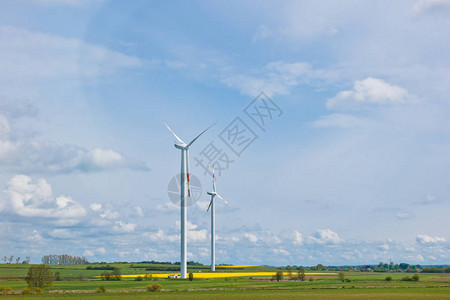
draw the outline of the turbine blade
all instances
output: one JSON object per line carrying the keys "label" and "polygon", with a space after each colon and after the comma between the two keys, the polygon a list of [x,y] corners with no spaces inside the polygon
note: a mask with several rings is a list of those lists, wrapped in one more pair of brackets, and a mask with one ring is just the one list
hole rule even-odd
{"label": "turbine blade", "polygon": [[208,128],[203,131],[188,144],[187,145],[186,147],[188,147],[194,143],[200,136],[213,126],[216,124],[214,122],[213,124],[208,127]]}
{"label": "turbine blade", "polygon": [[212,196],[211,199],[211,200],[207,209],[207,213],[208,212],[212,204],[213,198]]}
{"label": "turbine blade", "polygon": [[216,196],[220,198],[222,200],[229,206],[231,205],[225,200],[225,199],[220,196],[221,195],[216,194]]}
{"label": "turbine blade", "polygon": [[185,144],[174,132],[164,121],[165,126],[171,131],[171,132],[180,143]]}
{"label": "turbine blade", "polygon": [[187,177],[187,183],[188,191],[188,195],[189,199],[191,197],[190,194],[190,182],[189,165],[189,151],[190,150],[186,149],[186,161]]}

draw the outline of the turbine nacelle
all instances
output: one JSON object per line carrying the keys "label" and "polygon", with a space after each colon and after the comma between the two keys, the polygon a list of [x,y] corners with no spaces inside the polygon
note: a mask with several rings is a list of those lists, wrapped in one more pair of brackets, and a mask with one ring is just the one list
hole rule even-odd
{"label": "turbine nacelle", "polygon": [[175,148],[182,150],[186,150],[190,148],[186,145],[188,144],[174,144]]}

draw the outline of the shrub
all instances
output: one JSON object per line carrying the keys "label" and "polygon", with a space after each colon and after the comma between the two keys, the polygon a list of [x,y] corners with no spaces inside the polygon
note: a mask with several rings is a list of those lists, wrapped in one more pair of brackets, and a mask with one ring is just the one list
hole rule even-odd
{"label": "shrub", "polygon": [[55,277],[56,282],[57,281],[61,281],[62,280],[60,276],[60,272],[58,271],[57,271],[54,273]]}
{"label": "shrub", "polygon": [[157,292],[161,291],[162,286],[159,284],[150,284],[147,286],[147,290],[153,292]]}
{"label": "shrub", "polygon": [[351,282],[351,279],[349,278],[345,278],[344,281],[347,282]]}
{"label": "shrub", "polygon": [[189,279],[189,281],[193,281],[194,277],[194,274],[193,273],[189,273],[188,277]]}
{"label": "shrub", "polygon": [[97,292],[101,293],[105,293],[106,292],[106,288],[103,286],[99,286],[101,287],[97,288]]}
{"label": "shrub", "polygon": [[22,294],[31,294],[32,292],[33,291],[29,288],[24,288],[24,291],[23,289]]}
{"label": "shrub", "polygon": [[389,281],[388,282],[392,280],[392,276],[386,276],[385,279],[385,281]]}
{"label": "shrub", "polygon": [[313,280],[312,276],[311,278],[310,276],[309,281],[312,282]]}
{"label": "shrub", "polygon": [[37,293],[41,293],[45,290],[41,289],[43,288],[37,287],[32,290],[35,290],[33,291]]}
{"label": "shrub", "polygon": [[409,276],[405,276],[401,278],[401,281],[412,281],[411,277]]}
{"label": "shrub", "polygon": [[141,276],[137,276],[135,279],[135,281],[143,281],[143,277]]}
{"label": "shrub", "polygon": [[420,278],[418,274],[416,273],[412,276],[411,280],[412,278],[412,281],[419,281]]}
{"label": "shrub", "polygon": [[12,293],[13,289],[11,287],[7,287],[3,289],[3,293],[9,294]]}

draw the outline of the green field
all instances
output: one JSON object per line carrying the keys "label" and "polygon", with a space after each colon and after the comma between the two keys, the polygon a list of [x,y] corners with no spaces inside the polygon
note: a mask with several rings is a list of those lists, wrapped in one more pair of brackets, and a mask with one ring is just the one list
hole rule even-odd
{"label": "green field", "polygon": [[[313,281],[308,281],[311,276],[307,276],[306,281],[289,280],[287,276],[281,281],[272,281],[270,277],[260,277],[256,276],[248,277],[185,280],[177,279],[162,279],[147,281],[137,281],[133,279],[123,279],[119,281],[105,281],[96,277],[104,270],[86,270],[87,265],[71,266],[52,266],[52,271],[59,271],[64,281],[54,281],[52,290],[44,294],[28,295],[18,295],[27,285],[22,278],[26,275],[29,265],[0,264],[0,289],[11,288],[16,295],[3,295],[5,299],[43,299],[78,298],[89,299],[93,298],[114,299],[139,299],[144,298],[169,299],[315,299],[450,299],[450,274],[446,273],[432,274],[420,274],[420,280],[416,282],[412,281],[401,281],[400,279],[408,274],[399,273],[349,272],[344,273],[351,282],[340,282],[337,276],[313,276]],[[145,271],[145,268],[137,268],[131,264],[109,264],[121,268],[121,274],[161,273],[166,271]],[[268,271],[286,270],[285,268],[263,267],[255,267],[236,270],[227,270],[231,277],[235,272]],[[161,285],[163,290],[159,292],[146,292],[146,285],[156,283]],[[189,272],[206,272],[205,268],[198,268],[192,267]],[[105,287],[107,293],[97,293],[96,289],[101,286]],[[384,279],[389,275],[393,277],[392,281],[387,283]]]}

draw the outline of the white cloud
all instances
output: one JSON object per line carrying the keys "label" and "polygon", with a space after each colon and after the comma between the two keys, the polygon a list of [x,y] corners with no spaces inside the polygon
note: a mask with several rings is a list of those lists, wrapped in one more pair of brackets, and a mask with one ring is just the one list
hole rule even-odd
{"label": "white cloud", "polygon": [[263,91],[270,96],[289,94],[292,88],[301,84],[305,84],[316,85],[326,80],[333,79],[336,75],[334,71],[330,70],[326,70],[315,69],[308,63],[303,62],[287,63],[280,61],[275,61],[266,65],[260,70],[252,72],[255,74],[246,75],[231,73],[227,73],[222,76],[222,82],[232,87],[239,89],[242,93],[253,97]]}
{"label": "white cloud", "polygon": [[386,251],[390,249],[390,246],[387,244],[383,244],[379,246],[379,249],[383,251]]}
{"label": "white cloud", "polygon": [[347,114],[333,113],[328,115],[322,116],[317,120],[310,124],[314,127],[323,128],[355,128],[367,126],[372,123],[367,119]]}
{"label": "white cloud", "polygon": [[292,234],[292,236],[293,244],[298,246],[303,244],[303,235],[299,232],[295,230],[294,230]]}
{"label": "white cloud", "polygon": [[101,46],[92,45],[78,39],[62,37],[50,34],[35,32],[8,26],[0,26],[0,56],[2,59],[0,77],[12,79],[13,78],[27,79],[46,78],[52,78],[66,76],[80,76],[91,77],[109,74],[122,67],[138,67],[142,65],[142,61],[135,57],[128,56],[119,52],[113,51]]}
{"label": "white cloud", "polygon": [[154,233],[145,233],[144,236],[149,238],[151,241],[156,242],[164,241],[173,242],[180,240],[180,236],[178,235],[169,235],[165,234],[164,230],[160,229],[158,229],[158,231]]}
{"label": "white cloud", "polygon": [[94,203],[90,204],[90,209],[96,212],[101,210],[102,206],[101,204],[97,203]]}
{"label": "white cloud", "polygon": [[201,229],[203,230],[188,230],[187,234],[188,236],[188,241],[193,242],[202,241],[207,239],[207,230],[205,229]]}
{"label": "white cloud", "polygon": [[83,252],[83,256],[88,257],[92,257],[94,256],[94,252],[90,250],[86,250]]}
{"label": "white cloud", "polygon": [[5,117],[0,115],[0,165],[14,172],[41,173],[67,173],[76,171],[87,172],[98,172],[107,170],[124,169],[129,169],[147,171],[148,167],[144,163],[130,160],[114,150],[98,148],[90,150],[74,145],[60,144],[52,142],[24,141],[11,140],[9,136],[9,126]]}
{"label": "white cloud", "polygon": [[415,216],[413,214],[406,212],[401,212],[397,213],[397,219],[404,220],[411,219]]}
{"label": "white cloud", "polygon": [[363,80],[359,80],[355,82],[352,90],[341,91],[334,97],[327,99],[326,103],[327,109],[346,109],[357,108],[363,105],[378,104],[398,104],[405,103],[410,96],[406,90],[398,86],[390,84],[380,79],[369,77]]}
{"label": "white cloud", "polygon": [[339,244],[341,241],[341,239],[336,232],[334,232],[329,229],[324,229],[322,230],[318,230],[312,235],[308,237],[308,241],[311,243],[316,244]]}
{"label": "white cloud", "polygon": [[120,216],[118,212],[112,211],[110,209],[107,209],[102,212],[99,216],[104,219],[111,220],[116,219]]}
{"label": "white cloud", "polygon": [[287,256],[291,254],[290,253],[284,249],[273,249],[272,252],[277,255],[279,254]]}
{"label": "white cloud", "polygon": [[134,208],[133,206],[133,211],[134,215],[139,216],[137,217],[142,217],[144,215],[143,212],[142,208],[139,206],[135,206]]}
{"label": "white cloud", "polygon": [[26,236],[25,239],[26,241],[31,242],[39,242],[43,241],[43,237],[40,234],[35,228],[34,230],[32,230],[31,234]]}
{"label": "white cloud", "polygon": [[65,229],[55,229],[51,231],[50,230],[49,234],[51,237],[59,239],[68,239],[73,238],[73,236],[70,232],[69,230]]}
{"label": "white cloud", "polygon": [[449,12],[450,10],[450,0],[420,0],[415,3],[413,9],[416,14],[435,13]]}
{"label": "white cloud", "polygon": [[136,224],[132,223],[126,223],[122,221],[116,221],[114,227],[113,225],[113,230],[117,232],[124,233],[129,233],[134,231],[136,227]]}
{"label": "white cloud", "polygon": [[435,245],[446,242],[446,239],[441,237],[434,237],[427,235],[419,235],[416,237],[416,241],[420,244],[429,246],[430,245]]}
{"label": "white cloud", "polygon": [[244,233],[244,237],[248,239],[250,242],[254,243],[258,242],[259,239],[257,235],[252,233]]}
{"label": "white cloud", "polygon": [[97,248],[96,251],[97,253],[102,255],[106,254],[106,251],[104,247],[99,247],[101,248]]}
{"label": "white cloud", "polygon": [[426,195],[426,196],[422,201],[416,202],[416,204],[425,205],[431,205],[436,204],[443,203],[443,201],[435,196],[431,195]]}
{"label": "white cloud", "polygon": [[70,197],[64,196],[54,197],[51,186],[47,182],[45,179],[39,179],[34,185],[30,177],[23,175],[15,175],[8,183],[5,192],[7,196],[7,208],[12,212],[18,215],[26,217],[33,217],[77,220],[85,215],[86,211],[81,205],[74,201]]}

